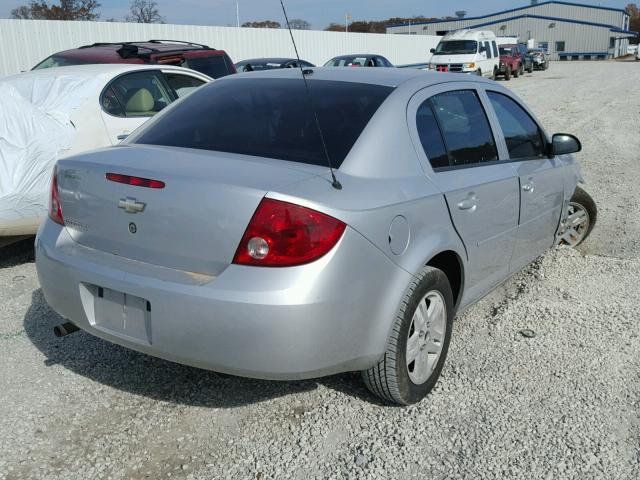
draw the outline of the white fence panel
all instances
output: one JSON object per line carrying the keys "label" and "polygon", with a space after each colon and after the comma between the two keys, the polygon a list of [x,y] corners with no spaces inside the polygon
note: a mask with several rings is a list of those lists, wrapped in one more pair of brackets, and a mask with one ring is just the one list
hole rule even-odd
{"label": "white fence panel", "polygon": [[[27,70],[54,52],[98,42],[136,41],[152,39],[170,39],[197,42],[225,50],[235,62],[248,58],[271,57],[294,57],[294,52],[288,31],[283,29],[262,29],[158,24],[142,24],[107,22],[90,22],[0,19],[0,43],[2,50],[0,57],[0,76],[10,75]],[[294,35],[301,57],[319,66],[334,56],[352,53],[376,53],[385,56],[394,64],[420,63],[428,61],[431,56],[429,50],[437,45],[440,37],[423,35],[394,35],[295,30]]]}

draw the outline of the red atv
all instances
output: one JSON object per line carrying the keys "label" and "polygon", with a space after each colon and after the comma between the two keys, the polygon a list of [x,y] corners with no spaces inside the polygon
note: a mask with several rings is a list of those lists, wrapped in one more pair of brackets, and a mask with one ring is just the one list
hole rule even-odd
{"label": "red atv", "polygon": [[517,45],[513,44],[513,45],[499,45],[500,61],[497,76],[504,76],[504,79],[508,81],[511,77],[518,78],[519,74],[524,73],[524,60],[520,51]]}

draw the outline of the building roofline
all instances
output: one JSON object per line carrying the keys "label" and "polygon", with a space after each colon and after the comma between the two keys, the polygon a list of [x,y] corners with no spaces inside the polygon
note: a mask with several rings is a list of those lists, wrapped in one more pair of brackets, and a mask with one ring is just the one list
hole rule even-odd
{"label": "building roofline", "polygon": [[611,31],[622,33],[635,35],[637,32],[627,31],[623,30],[611,25],[592,22],[555,17],[528,14],[524,14],[518,16],[500,19],[479,24],[471,25],[464,28],[472,29],[518,19],[523,18],[529,18],[546,20],[550,20],[558,22],[563,22],[567,23],[584,25],[601,27],[602,28],[607,28]]}
{"label": "building roofline", "polygon": [[625,10],[617,8],[569,2],[563,1],[552,0],[543,2],[534,5],[529,5],[501,11],[481,16],[461,18],[426,21],[426,22],[405,23],[401,24],[386,25],[385,28],[391,28],[395,27],[432,24],[454,22],[454,21],[479,20],[502,14],[510,13],[548,4],[555,4],[591,8],[612,11],[628,14]]}

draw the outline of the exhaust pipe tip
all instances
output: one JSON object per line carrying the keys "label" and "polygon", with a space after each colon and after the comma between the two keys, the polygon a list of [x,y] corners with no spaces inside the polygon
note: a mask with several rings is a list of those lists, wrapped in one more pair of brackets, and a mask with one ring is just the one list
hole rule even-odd
{"label": "exhaust pipe tip", "polygon": [[65,322],[65,323],[55,326],[53,330],[55,336],[59,338],[66,336],[79,330],[79,328],[74,324],[70,322]]}

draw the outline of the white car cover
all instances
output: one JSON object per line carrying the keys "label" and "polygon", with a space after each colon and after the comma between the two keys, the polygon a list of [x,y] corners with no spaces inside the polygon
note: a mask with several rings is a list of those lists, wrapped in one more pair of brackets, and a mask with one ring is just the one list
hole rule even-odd
{"label": "white car cover", "polygon": [[93,96],[104,80],[100,76],[58,75],[35,75],[27,73],[0,79],[0,236],[11,233],[12,228],[28,219],[46,217],[48,194],[53,166],[74,144],[75,128],[71,121],[72,112]]}

